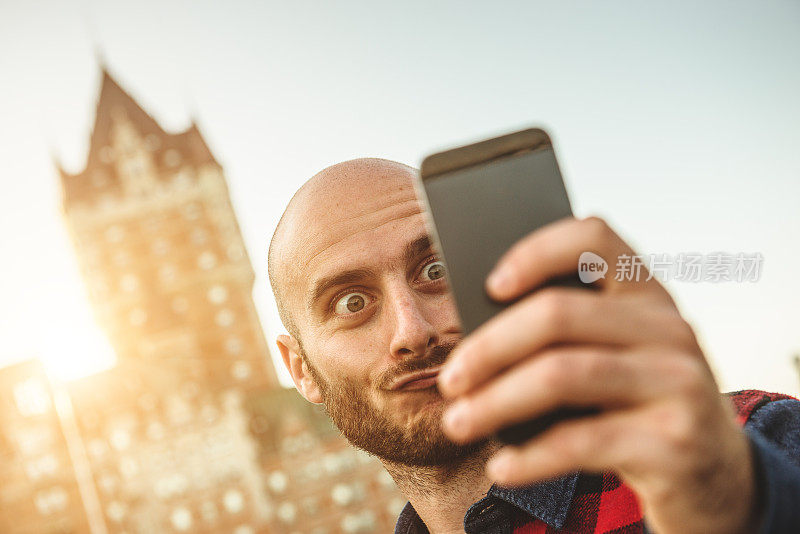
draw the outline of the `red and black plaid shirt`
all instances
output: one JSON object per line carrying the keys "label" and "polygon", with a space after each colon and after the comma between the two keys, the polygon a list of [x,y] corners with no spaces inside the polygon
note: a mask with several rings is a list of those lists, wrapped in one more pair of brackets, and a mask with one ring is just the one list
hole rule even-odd
{"label": "red and black plaid shirt", "polygon": [[[612,473],[592,474],[574,473],[549,481],[519,488],[504,488],[493,485],[482,499],[472,505],[465,515],[464,527],[467,534],[548,534],[563,533],[586,534],[623,534],[644,532],[645,528],[641,510],[635,494]],[[744,425],[756,410],[768,403],[779,400],[793,398],[786,395],[753,390],[729,393],[737,412],[740,423]],[[423,534],[429,532],[409,501],[399,515],[394,534]]]}

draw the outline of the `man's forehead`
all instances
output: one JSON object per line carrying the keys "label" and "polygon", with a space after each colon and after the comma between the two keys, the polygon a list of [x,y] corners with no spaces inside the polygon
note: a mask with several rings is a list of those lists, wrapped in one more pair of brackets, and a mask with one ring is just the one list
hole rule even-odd
{"label": "man's forehead", "polygon": [[421,207],[414,188],[415,170],[401,164],[382,160],[356,160],[329,168],[313,178],[298,192],[286,213],[280,241],[280,256],[287,270],[287,281],[295,291],[306,285],[312,273],[348,258],[367,257],[398,232],[424,232],[424,221]]}
{"label": "man's forehead", "polygon": [[374,253],[379,249],[385,248],[393,241],[409,231],[424,231],[424,221],[420,205],[415,198],[398,198],[391,204],[374,206],[374,209],[361,211],[353,210],[349,215],[331,216],[318,220],[315,228],[309,227],[304,249],[300,251],[298,266],[304,269],[312,269],[320,263],[327,263],[340,259],[343,255],[354,256],[358,255],[367,256]]}

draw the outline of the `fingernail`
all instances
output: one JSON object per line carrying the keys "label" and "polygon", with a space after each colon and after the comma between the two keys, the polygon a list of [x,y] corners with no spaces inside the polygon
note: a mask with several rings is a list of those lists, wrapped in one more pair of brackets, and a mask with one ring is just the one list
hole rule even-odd
{"label": "fingernail", "polygon": [[511,288],[512,274],[507,266],[500,266],[491,272],[487,280],[488,289],[493,292],[503,294],[509,292]]}
{"label": "fingernail", "polygon": [[468,408],[464,402],[456,402],[446,412],[444,416],[444,423],[447,428],[459,434],[463,433],[465,429],[467,421],[467,412]]}

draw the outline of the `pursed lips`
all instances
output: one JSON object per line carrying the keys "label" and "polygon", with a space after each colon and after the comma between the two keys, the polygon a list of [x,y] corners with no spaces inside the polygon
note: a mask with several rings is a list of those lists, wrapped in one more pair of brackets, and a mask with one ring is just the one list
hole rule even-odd
{"label": "pursed lips", "polygon": [[424,389],[436,385],[439,369],[438,367],[434,369],[421,373],[420,372],[418,377],[414,377],[407,381],[402,382],[400,386],[393,388],[397,391]]}

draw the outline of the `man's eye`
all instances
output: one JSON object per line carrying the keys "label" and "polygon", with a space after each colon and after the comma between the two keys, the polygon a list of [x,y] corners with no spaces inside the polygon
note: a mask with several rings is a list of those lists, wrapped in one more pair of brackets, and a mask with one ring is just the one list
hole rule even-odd
{"label": "man's eye", "polygon": [[335,311],[337,314],[344,315],[355,313],[362,310],[366,305],[368,297],[364,294],[360,293],[350,293],[337,300],[335,307]]}
{"label": "man's eye", "polygon": [[444,277],[445,273],[445,268],[443,262],[437,261],[429,264],[424,267],[422,272],[422,276],[424,280],[429,281],[436,280]]}

